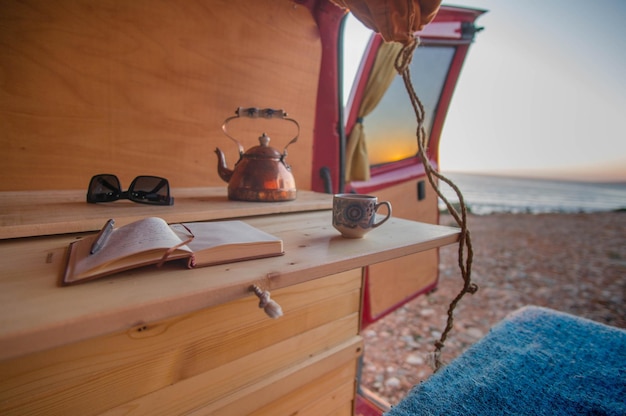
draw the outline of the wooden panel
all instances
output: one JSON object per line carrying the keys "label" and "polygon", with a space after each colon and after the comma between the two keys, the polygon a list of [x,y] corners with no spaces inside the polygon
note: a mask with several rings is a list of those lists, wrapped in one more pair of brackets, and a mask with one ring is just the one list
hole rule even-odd
{"label": "wooden panel", "polygon": [[351,403],[346,403],[341,406],[330,413],[327,414],[327,416],[353,416],[354,414],[354,406],[353,402],[349,402]]}
{"label": "wooden panel", "polygon": [[249,289],[252,283],[273,290],[292,285],[455,242],[459,239],[457,229],[418,223],[392,218],[383,226],[368,234],[367,238],[356,240],[343,238],[331,227],[329,211],[258,217],[247,220],[250,224],[282,238],[285,243],[285,256],[187,270],[181,264],[167,264],[162,267],[146,267],[72,287],[58,287],[57,281],[64,267],[64,253],[73,235],[0,241],[0,287],[0,359],[18,356],[89,338],[126,330],[139,321],[152,322],[195,311],[237,299],[246,298],[253,302]]}
{"label": "wooden panel", "polygon": [[[288,311],[282,319],[270,320],[245,299],[161,322],[139,324],[123,333],[94,339],[0,363],[0,413],[57,414],[93,414],[211,370],[226,389],[229,377],[243,383],[242,374],[250,380],[302,359],[317,351],[339,343],[347,337],[356,335],[360,297],[360,272],[354,271],[275,291],[274,297]],[[240,362],[251,368],[234,372],[238,375],[227,375],[240,364],[226,364]],[[253,358],[255,351],[266,349],[260,365]],[[283,349],[273,358],[268,355],[278,347],[273,344],[281,344]]]}
{"label": "wooden panel", "polygon": [[[257,383],[263,383],[275,372],[286,371],[290,372],[298,363],[306,363],[310,358],[328,350],[347,338],[350,333],[355,333],[358,328],[358,313],[354,315],[288,339],[192,378],[186,379],[162,389],[141,397],[127,404],[113,413],[127,415],[132,411],[139,415],[161,415],[184,414],[197,408],[216,402],[250,386],[254,388]],[[278,378],[273,380],[279,380],[283,376],[278,373]],[[350,353],[355,354],[353,348]],[[282,394],[280,390],[276,394]]]}
{"label": "wooden panel", "polygon": [[[368,267],[368,294],[370,302],[370,311],[373,318],[419,293],[435,285],[438,277],[438,253],[436,248],[427,252],[419,253],[373,265]],[[379,199],[391,201],[393,209],[393,215],[397,217],[434,224],[438,222],[437,194],[424,177],[426,191],[424,200],[417,201],[417,181],[410,181],[381,190],[376,192]]]}
{"label": "wooden panel", "polygon": [[[299,411],[298,415],[308,415],[312,416],[321,415],[336,415],[351,416],[353,413],[353,406],[355,394],[355,378],[354,374],[352,379],[339,386],[332,391],[326,392],[321,391],[316,401],[310,404]],[[271,415],[271,412],[267,412],[266,415]]]}
{"label": "wooden panel", "polygon": [[297,366],[276,377],[245,389],[210,406],[198,410],[191,415],[195,416],[207,414],[228,416],[239,415],[259,416],[264,415],[322,415],[329,414],[337,408],[346,408],[346,404],[351,405],[355,392],[357,358],[362,352],[362,343],[358,338],[354,338]]}
{"label": "wooden panel", "polygon": [[389,200],[392,204],[394,218],[395,217],[434,224],[438,224],[438,210],[437,203],[438,197],[426,178],[423,178],[425,185],[425,199],[418,201],[417,194],[417,181],[413,180],[376,191],[379,200]]}
{"label": "wooden panel", "polygon": [[374,318],[391,307],[409,299],[416,293],[428,288],[432,287],[436,284],[438,273],[438,255],[435,249],[415,254],[392,260],[372,265],[368,267],[369,272],[368,287],[370,303],[370,312]]}
{"label": "wooden panel", "polygon": [[[302,125],[300,141],[290,147],[289,159],[299,188],[310,189],[312,137],[321,52],[318,30],[308,9],[291,1],[259,0],[192,0],[181,2],[157,0],[58,0],[3,1],[0,19],[0,69],[2,80],[0,88],[0,175],[3,179],[0,190],[82,189],[95,173],[116,173],[126,187],[136,175],[149,174],[167,177],[174,187],[216,186],[223,183],[217,176],[215,146],[223,148],[231,165],[236,161],[236,147],[221,131],[221,124],[240,106],[283,108]],[[247,148],[258,144],[258,137],[265,131],[272,139],[272,145],[280,149],[296,134],[294,126],[285,122],[256,120],[234,126],[232,132]]]}

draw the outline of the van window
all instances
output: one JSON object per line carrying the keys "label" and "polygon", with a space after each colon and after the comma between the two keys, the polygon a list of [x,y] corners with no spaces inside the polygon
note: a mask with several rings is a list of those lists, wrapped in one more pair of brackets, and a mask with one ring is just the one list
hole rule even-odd
{"label": "van window", "polygon": [[[417,122],[406,90],[402,79],[398,74],[376,108],[366,116],[363,122],[370,166],[387,164],[416,156],[418,149],[416,135]],[[435,112],[455,53],[455,45],[421,45],[415,50],[410,69],[413,85],[425,109],[425,131],[429,138],[435,116]],[[368,43],[373,32],[352,15],[348,14],[344,23],[343,69],[343,103],[345,108],[354,89],[359,67]]]}
{"label": "van window", "polygon": [[[372,166],[390,163],[413,157],[417,154],[418,149],[416,135],[417,122],[402,78],[398,75],[392,83],[376,108],[364,119],[363,123],[367,145],[370,165]],[[425,109],[425,116],[424,127],[429,138],[437,106],[455,51],[454,46],[419,46],[414,52],[410,68],[411,79],[416,92]]]}
{"label": "van window", "polygon": [[343,45],[341,46],[343,54],[342,59],[342,85],[343,105],[346,106],[354,84],[356,80],[357,73],[365,52],[368,43],[373,33],[374,32],[366,27],[349,12],[345,17],[343,32]]}

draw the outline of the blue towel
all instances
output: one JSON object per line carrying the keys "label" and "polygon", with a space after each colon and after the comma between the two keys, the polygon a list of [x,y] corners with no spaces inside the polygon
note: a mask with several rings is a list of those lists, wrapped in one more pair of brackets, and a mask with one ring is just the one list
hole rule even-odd
{"label": "blue towel", "polygon": [[530,306],[514,312],[492,329],[489,334],[427,380],[415,386],[401,402],[384,415],[390,416],[463,415],[538,415],[626,415],[626,331],[549,309]]}

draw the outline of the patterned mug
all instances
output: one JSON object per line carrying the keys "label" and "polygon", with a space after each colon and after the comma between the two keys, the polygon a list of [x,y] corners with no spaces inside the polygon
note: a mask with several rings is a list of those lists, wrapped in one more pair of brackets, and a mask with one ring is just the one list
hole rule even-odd
{"label": "patterned mug", "polygon": [[[391,217],[392,209],[390,202],[386,201],[379,202],[376,196],[356,194],[335,194],[333,198],[333,225],[345,238],[362,238],[369,231],[381,225]],[[384,204],[387,208],[387,214],[383,219],[376,222],[376,213],[378,208]]]}

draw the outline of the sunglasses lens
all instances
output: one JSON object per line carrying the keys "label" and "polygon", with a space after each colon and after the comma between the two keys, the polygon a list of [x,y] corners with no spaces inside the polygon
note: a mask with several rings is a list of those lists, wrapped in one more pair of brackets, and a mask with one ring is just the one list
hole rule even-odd
{"label": "sunglasses lens", "polygon": [[122,192],[120,183],[116,175],[102,174],[100,175],[95,175],[90,182],[87,194],[87,202],[91,203],[106,202],[114,201],[119,199]]}
{"label": "sunglasses lens", "polygon": [[170,197],[170,191],[167,179],[154,176],[138,176],[132,183],[128,191],[128,198],[135,202],[158,205],[173,205],[173,197]]}

